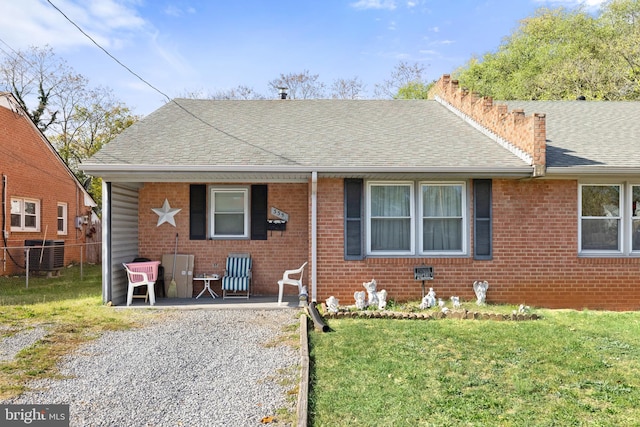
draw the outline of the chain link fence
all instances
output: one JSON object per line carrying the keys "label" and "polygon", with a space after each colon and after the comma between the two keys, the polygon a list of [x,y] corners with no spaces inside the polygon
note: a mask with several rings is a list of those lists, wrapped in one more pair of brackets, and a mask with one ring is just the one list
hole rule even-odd
{"label": "chain link fence", "polygon": [[45,274],[49,277],[59,274],[61,269],[71,264],[79,264],[81,277],[83,280],[83,268],[85,264],[100,264],[102,260],[102,242],[69,243],[63,240],[25,240],[22,246],[17,245],[0,247],[1,255],[0,275],[25,275],[26,286],[28,289],[29,277],[34,274]]}

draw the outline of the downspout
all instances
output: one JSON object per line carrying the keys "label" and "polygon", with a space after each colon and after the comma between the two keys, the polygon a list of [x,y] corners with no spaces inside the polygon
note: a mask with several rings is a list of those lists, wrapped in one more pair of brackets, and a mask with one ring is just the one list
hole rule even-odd
{"label": "downspout", "polygon": [[315,303],[317,300],[317,171],[313,171],[312,174],[311,197],[311,289],[311,301]]}
{"label": "downspout", "polygon": [[3,248],[4,246],[2,260],[3,268],[2,272],[6,272],[6,260],[7,248],[6,250],[7,244],[7,236],[5,231],[6,223],[6,196],[7,190],[6,192],[7,182],[7,176],[3,174],[2,177],[2,231],[1,229],[2,234]]}

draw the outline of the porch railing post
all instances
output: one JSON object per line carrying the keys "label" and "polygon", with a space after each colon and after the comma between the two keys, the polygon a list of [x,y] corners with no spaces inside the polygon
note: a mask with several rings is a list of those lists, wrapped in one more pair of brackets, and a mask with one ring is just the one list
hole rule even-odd
{"label": "porch railing post", "polygon": [[29,265],[30,253],[30,249],[28,246],[25,251],[25,261],[26,275],[25,273],[26,281],[26,287],[28,290],[29,278]]}
{"label": "porch railing post", "polygon": [[83,281],[83,254],[84,244],[81,244],[80,249],[80,280]]}

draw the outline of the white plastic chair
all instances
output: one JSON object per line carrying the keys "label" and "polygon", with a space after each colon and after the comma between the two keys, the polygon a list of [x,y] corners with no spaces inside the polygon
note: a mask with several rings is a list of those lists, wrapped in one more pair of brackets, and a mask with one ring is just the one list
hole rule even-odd
{"label": "white plastic chair", "polygon": [[157,279],[158,266],[160,265],[160,261],[152,261],[148,262],[128,263],[122,263],[127,273],[128,283],[127,302],[127,306],[131,305],[133,297],[134,287],[147,286],[147,292],[145,296],[145,303],[148,297],[151,306],[155,305],[155,295],[154,286]]}
{"label": "white plastic chair", "polygon": [[[284,285],[290,285],[298,287],[298,294],[302,293],[302,284],[304,273],[304,269],[309,262],[305,262],[302,266],[297,269],[293,270],[286,270],[283,274],[283,278],[278,281],[279,289],[278,305],[282,304],[283,291]],[[299,275],[298,280],[289,276],[296,276]]]}

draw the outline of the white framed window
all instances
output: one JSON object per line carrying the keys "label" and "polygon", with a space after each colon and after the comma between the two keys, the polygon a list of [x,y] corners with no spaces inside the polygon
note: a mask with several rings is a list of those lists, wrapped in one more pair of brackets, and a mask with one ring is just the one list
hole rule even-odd
{"label": "white framed window", "polygon": [[210,219],[211,238],[249,238],[249,188],[243,188],[211,187],[210,193],[211,197],[210,208],[211,212]]}
{"label": "white framed window", "polygon": [[57,205],[57,235],[66,235],[68,231],[67,232],[68,215],[67,204],[60,201]]}
{"label": "white framed window", "polygon": [[40,200],[21,198],[11,198],[11,231],[29,231],[31,232],[40,230]]}
{"label": "white framed window", "polygon": [[467,253],[468,238],[467,215],[467,197],[465,182],[457,182],[369,181],[367,185],[366,201],[367,217],[367,255],[463,255]]}
{"label": "white framed window", "polygon": [[369,254],[392,255],[414,254],[415,249],[414,182],[368,182],[367,186],[368,212],[367,218],[368,228],[367,248]]}
{"label": "white framed window", "polygon": [[583,183],[579,185],[579,253],[585,255],[640,255],[640,184],[626,183]]}
{"label": "white framed window", "polygon": [[632,185],[631,188],[631,231],[632,235],[631,240],[631,251],[640,253],[640,185]]}
{"label": "white framed window", "polygon": [[465,229],[466,213],[465,183],[421,183],[420,188],[421,209],[420,213],[421,221],[420,225],[421,253],[439,253],[446,254],[455,253],[462,254],[466,245],[466,236]]}

